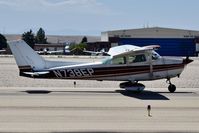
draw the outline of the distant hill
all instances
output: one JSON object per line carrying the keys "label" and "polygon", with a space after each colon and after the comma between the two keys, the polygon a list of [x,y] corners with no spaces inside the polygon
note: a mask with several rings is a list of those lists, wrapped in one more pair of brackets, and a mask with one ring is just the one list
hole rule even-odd
{"label": "distant hill", "polygon": [[[77,43],[81,42],[81,41],[84,36],[68,36],[52,35],[46,35],[47,39],[48,42],[51,43],[58,43],[71,42],[75,42]],[[21,35],[7,34],[5,35],[4,35],[8,41],[13,40],[21,39]],[[89,42],[93,42],[100,41],[100,36],[86,36],[88,41]]]}

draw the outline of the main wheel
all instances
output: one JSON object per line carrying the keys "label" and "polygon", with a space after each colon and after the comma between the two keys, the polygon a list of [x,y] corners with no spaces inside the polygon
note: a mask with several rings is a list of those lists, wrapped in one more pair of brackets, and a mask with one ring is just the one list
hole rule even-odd
{"label": "main wheel", "polygon": [[169,92],[171,92],[171,93],[175,92],[176,88],[176,86],[172,84],[171,83],[168,87]]}

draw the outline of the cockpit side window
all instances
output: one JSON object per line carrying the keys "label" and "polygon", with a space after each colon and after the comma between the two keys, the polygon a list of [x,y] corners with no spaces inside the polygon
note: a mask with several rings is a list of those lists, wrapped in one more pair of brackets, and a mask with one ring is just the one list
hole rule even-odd
{"label": "cockpit side window", "polygon": [[141,62],[145,62],[146,60],[146,56],[144,54],[141,54],[137,55],[130,55],[128,59],[129,63],[134,63]]}
{"label": "cockpit side window", "polygon": [[112,64],[126,64],[126,57],[117,57],[115,58],[112,59]]}

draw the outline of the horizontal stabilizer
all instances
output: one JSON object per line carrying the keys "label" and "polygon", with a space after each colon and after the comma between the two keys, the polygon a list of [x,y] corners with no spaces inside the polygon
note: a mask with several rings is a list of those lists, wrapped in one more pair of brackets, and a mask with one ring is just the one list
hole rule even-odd
{"label": "horizontal stabilizer", "polygon": [[23,72],[23,73],[31,76],[35,76],[44,75],[49,73],[49,71],[46,71],[42,72]]}

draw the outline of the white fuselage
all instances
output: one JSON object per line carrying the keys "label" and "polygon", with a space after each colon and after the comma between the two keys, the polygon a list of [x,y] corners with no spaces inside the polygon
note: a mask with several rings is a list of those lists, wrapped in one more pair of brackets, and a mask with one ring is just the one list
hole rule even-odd
{"label": "white fuselage", "polygon": [[163,57],[156,60],[143,62],[144,63],[123,64],[122,65],[104,64],[100,62],[96,63],[90,63],[84,64],[74,65],[63,67],[59,67],[51,69],[49,69],[51,73],[55,75],[54,79],[55,78],[68,79],[76,79],[97,80],[101,80],[132,81],[136,81],[153,80],[165,78],[171,78],[180,75],[183,70],[184,66],[183,61],[181,58],[171,58]]}

